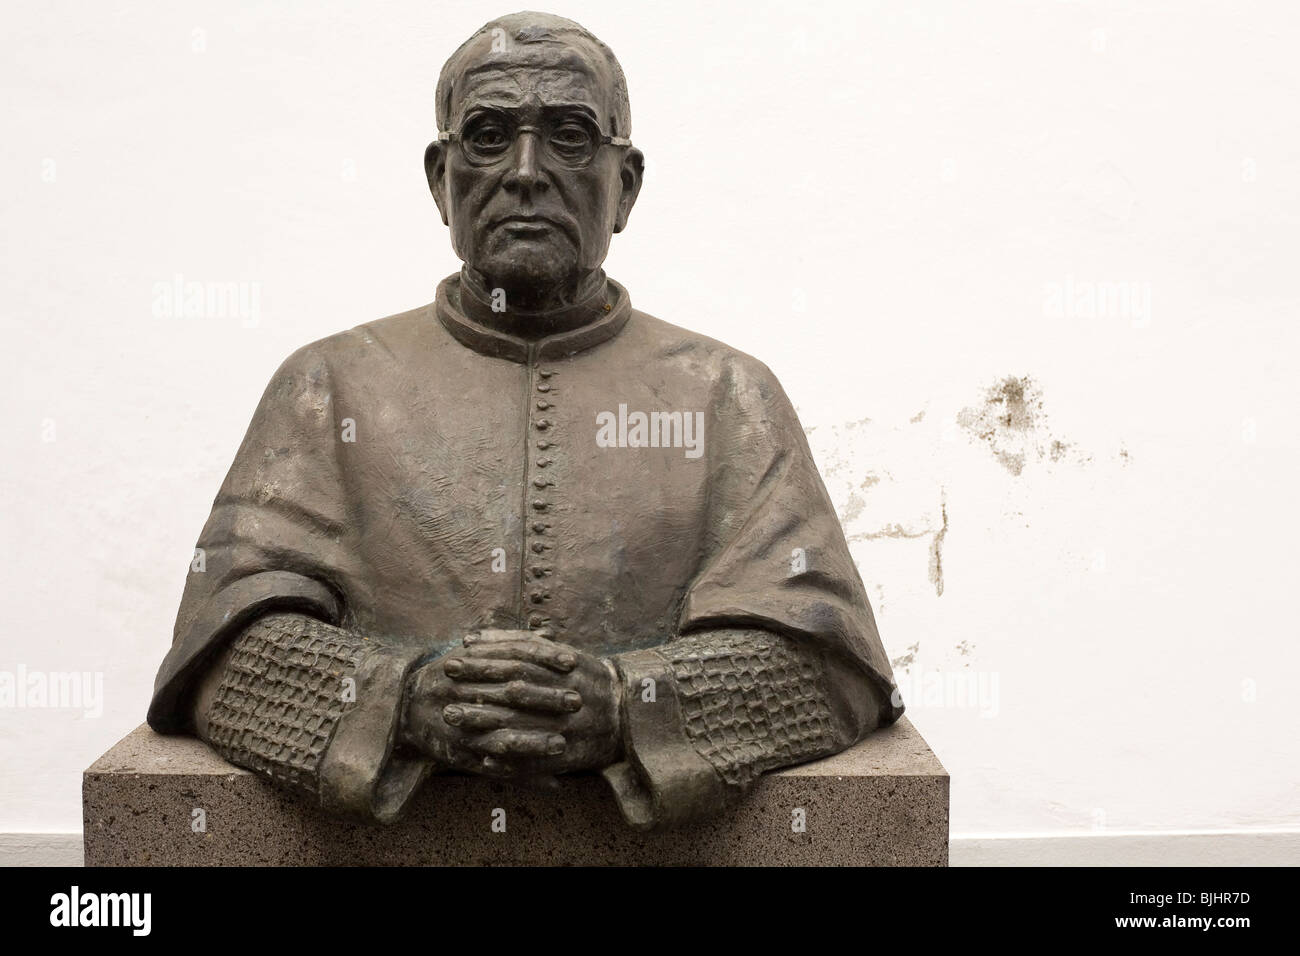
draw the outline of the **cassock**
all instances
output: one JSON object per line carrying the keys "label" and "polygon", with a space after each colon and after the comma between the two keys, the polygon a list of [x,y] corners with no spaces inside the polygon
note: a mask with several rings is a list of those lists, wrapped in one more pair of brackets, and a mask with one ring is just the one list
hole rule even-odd
{"label": "cassock", "polygon": [[[867,596],[794,411],[768,367],[727,345],[633,309],[626,289],[608,278],[591,298],[551,316],[538,336],[461,274],[443,280],[431,305],[363,325],[304,347],[285,360],[268,385],[202,532],[147,719],[160,733],[188,732],[196,683],[226,654],[205,738],[227,758],[305,793],[325,807],[384,821],[394,819],[436,766],[398,745],[403,685],[413,666],[453,648],[468,632],[526,628],[613,661],[625,688],[623,760],[603,771],[627,820],[638,827],[672,823],[727,804],[766,770],[833,753],[903,713]],[[343,678],[355,693],[337,693]]]}

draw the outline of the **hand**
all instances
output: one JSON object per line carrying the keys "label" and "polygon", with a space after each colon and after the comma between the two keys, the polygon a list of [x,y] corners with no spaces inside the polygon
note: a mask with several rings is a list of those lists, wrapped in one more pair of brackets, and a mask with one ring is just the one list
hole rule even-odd
{"label": "hand", "polygon": [[451,767],[496,776],[524,778],[606,766],[620,758],[621,748],[619,713],[621,686],[609,662],[526,631],[486,631],[466,636],[463,647],[418,668],[409,681],[404,739]]}
{"label": "hand", "polygon": [[[447,768],[499,776],[543,775],[537,759],[564,751],[565,741],[552,718],[580,706],[580,701],[555,688],[522,688],[514,685],[470,686],[455,681],[446,674],[445,663],[453,657],[463,657],[464,651],[459,648],[416,667],[406,680],[400,736],[403,743],[423,752]],[[520,718],[509,727],[481,730],[473,726],[461,728],[444,718],[444,710],[455,714],[454,706],[466,702],[500,701],[522,707]],[[551,654],[537,667],[572,668],[577,661],[563,655]]]}
{"label": "hand", "polygon": [[620,712],[622,685],[611,662],[527,631],[485,631],[466,636],[463,651],[446,655],[443,672],[472,694],[473,701],[444,707],[444,720],[462,728],[492,733],[525,726],[538,726],[530,716],[536,695],[558,692],[572,709],[543,719],[542,725],[565,737],[564,751],[548,755],[544,763],[549,773],[602,768],[621,759],[622,733]]}

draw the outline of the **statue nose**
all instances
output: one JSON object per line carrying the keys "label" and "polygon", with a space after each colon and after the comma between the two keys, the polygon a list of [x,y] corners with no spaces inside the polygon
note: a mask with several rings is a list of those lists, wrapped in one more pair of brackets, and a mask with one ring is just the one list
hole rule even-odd
{"label": "statue nose", "polygon": [[539,131],[530,129],[520,129],[517,135],[513,158],[506,182],[508,186],[524,189],[544,187],[544,180],[541,176],[538,161],[541,142]]}

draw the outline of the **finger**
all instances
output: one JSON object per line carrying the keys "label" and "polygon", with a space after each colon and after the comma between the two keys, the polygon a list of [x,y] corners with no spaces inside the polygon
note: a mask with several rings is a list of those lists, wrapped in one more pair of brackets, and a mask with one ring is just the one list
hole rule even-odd
{"label": "finger", "polygon": [[525,630],[497,629],[485,629],[467,634],[463,638],[462,643],[467,646],[475,643],[521,641],[526,641],[532,639],[536,632]]}
{"label": "finger", "polygon": [[513,708],[551,713],[572,713],[581,709],[582,699],[577,692],[569,689],[541,687],[517,680],[502,684],[462,684],[454,682],[446,689],[448,696],[460,702],[478,704],[492,704]]}
{"label": "finger", "polygon": [[469,758],[475,762],[469,771],[477,774],[510,783],[514,785],[538,789],[548,789],[548,781],[553,781],[549,789],[558,789],[559,781],[538,768],[535,764],[546,758],[513,758],[490,755],[480,756],[471,754]]}
{"label": "finger", "polygon": [[444,672],[453,679],[465,682],[506,682],[512,680],[523,680],[534,683],[546,682],[553,678],[553,672],[534,664],[516,660],[484,659],[455,657],[446,659],[443,664]]}
{"label": "finger", "polygon": [[461,704],[446,705],[442,711],[443,722],[466,731],[488,731],[519,724],[521,715],[512,709],[487,705]]}
{"label": "finger", "polygon": [[463,651],[454,655],[458,659],[485,659],[512,660],[532,663],[560,673],[569,673],[577,664],[577,656],[573,648],[552,642],[537,639],[528,641],[496,641],[467,644]]}
{"label": "finger", "polygon": [[487,776],[507,778],[520,776],[520,772],[512,764],[489,755],[479,758],[479,763],[474,771]]}
{"label": "finger", "polygon": [[443,722],[466,733],[473,733],[507,728],[549,732],[564,732],[569,716],[563,716],[522,711],[513,708],[465,703],[451,703],[442,708],[441,714]]}
{"label": "finger", "polygon": [[520,756],[555,756],[565,752],[566,740],[561,734],[536,731],[502,729],[466,739],[463,743],[466,747],[481,755],[506,758]]}

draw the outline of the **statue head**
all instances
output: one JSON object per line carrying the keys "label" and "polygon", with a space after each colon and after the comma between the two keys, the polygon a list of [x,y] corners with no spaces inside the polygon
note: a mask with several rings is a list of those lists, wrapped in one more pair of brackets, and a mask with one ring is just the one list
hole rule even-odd
{"label": "statue head", "polygon": [[457,254],[487,289],[503,289],[511,310],[547,309],[570,303],[592,287],[607,253],[611,236],[624,228],[643,181],[643,155],[630,144],[630,110],[624,74],[612,51],[579,24],[548,14],[523,12],[487,23],[449,58],[441,72],[435,97],[439,138],[426,149],[425,166],[429,185]]}

